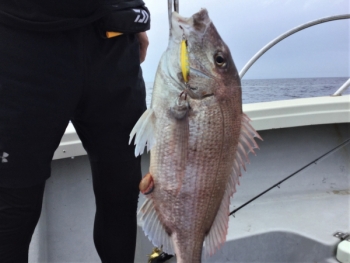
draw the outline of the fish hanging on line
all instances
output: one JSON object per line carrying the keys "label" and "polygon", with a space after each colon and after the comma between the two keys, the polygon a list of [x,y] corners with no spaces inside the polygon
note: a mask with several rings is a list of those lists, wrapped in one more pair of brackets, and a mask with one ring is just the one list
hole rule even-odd
{"label": "fish hanging on line", "polygon": [[242,168],[249,161],[247,155],[258,147],[253,137],[261,138],[249,123],[249,119],[242,111],[241,85],[239,75],[232,59],[229,49],[219,35],[206,10],[203,9],[188,19],[173,11],[171,30],[168,47],[161,58],[156,75],[150,108],[142,115],[130,134],[130,143],[135,136],[135,156],[143,153],[146,146],[151,152],[151,158],[149,172],[140,183],[140,189],[147,197],[139,212],[145,233],[155,246],[162,247],[164,252],[176,255],[178,263],[201,263],[202,252],[210,256],[225,242],[228,228],[230,198],[236,190]]}

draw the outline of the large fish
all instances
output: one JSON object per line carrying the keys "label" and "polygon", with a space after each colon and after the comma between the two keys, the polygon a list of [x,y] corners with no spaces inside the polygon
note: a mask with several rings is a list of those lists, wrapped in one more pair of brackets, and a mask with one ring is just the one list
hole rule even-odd
{"label": "large fish", "polygon": [[[142,154],[146,146],[151,149],[150,173],[143,179],[140,185],[141,191],[147,193],[147,198],[139,212],[143,223],[143,230],[155,246],[162,247],[165,252],[176,254],[178,263],[192,263],[201,262],[203,247],[206,254],[212,255],[225,241],[228,227],[230,197],[234,194],[241,173],[240,169],[248,160],[247,153],[258,147],[253,137],[260,137],[249,123],[249,119],[242,111],[241,87],[240,79],[228,48],[219,35],[206,10],[203,9],[189,18],[184,18],[174,12],[172,16],[172,25],[168,47],[160,61],[155,80],[151,106],[138,121],[130,135],[131,139],[135,136],[135,154]],[[190,67],[185,70],[182,63],[186,63]]]}

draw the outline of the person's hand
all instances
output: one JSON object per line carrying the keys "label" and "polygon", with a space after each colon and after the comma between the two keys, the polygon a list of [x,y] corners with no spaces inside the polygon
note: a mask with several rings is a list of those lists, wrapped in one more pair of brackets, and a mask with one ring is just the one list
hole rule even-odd
{"label": "person's hand", "polygon": [[144,61],[146,57],[147,50],[149,43],[148,37],[146,33],[147,32],[141,32],[136,34],[137,37],[140,45],[140,63],[144,62]]}

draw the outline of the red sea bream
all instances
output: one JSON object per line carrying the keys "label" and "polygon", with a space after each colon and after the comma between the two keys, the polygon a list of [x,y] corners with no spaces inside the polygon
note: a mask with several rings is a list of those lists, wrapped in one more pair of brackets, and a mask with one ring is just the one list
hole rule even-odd
{"label": "red sea bream", "polygon": [[[211,255],[225,242],[228,226],[230,198],[235,191],[241,174],[240,167],[244,167],[248,161],[247,154],[258,147],[253,137],[261,138],[249,123],[249,119],[242,111],[241,86],[240,79],[228,48],[219,35],[206,10],[204,9],[189,18],[184,18],[174,12],[172,16],[172,24],[169,44],[159,63],[154,86],[151,106],[138,121],[130,135],[131,139],[135,136],[135,155],[142,154],[146,146],[151,150],[150,173],[143,180],[141,188],[148,188],[145,202],[139,212],[145,233],[155,246],[162,247],[165,252],[176,254],[178,263],[194,263],[201,262],[202,252]],[[184,74],[181,63],[181,42],[186,41],[188,72]]]}

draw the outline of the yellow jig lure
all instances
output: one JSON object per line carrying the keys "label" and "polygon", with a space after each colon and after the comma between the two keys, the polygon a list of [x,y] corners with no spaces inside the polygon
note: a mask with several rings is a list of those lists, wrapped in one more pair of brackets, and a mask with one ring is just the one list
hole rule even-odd
{"label": "yellow jig lure", "polygon": [[183,39],[181,43],[180,61],[181,65],[182,74],[185,82],[186,84],[188,82],[189,72],[190,71],[189,64],[188,53],[187,48],[187,44],[186,39]]}

